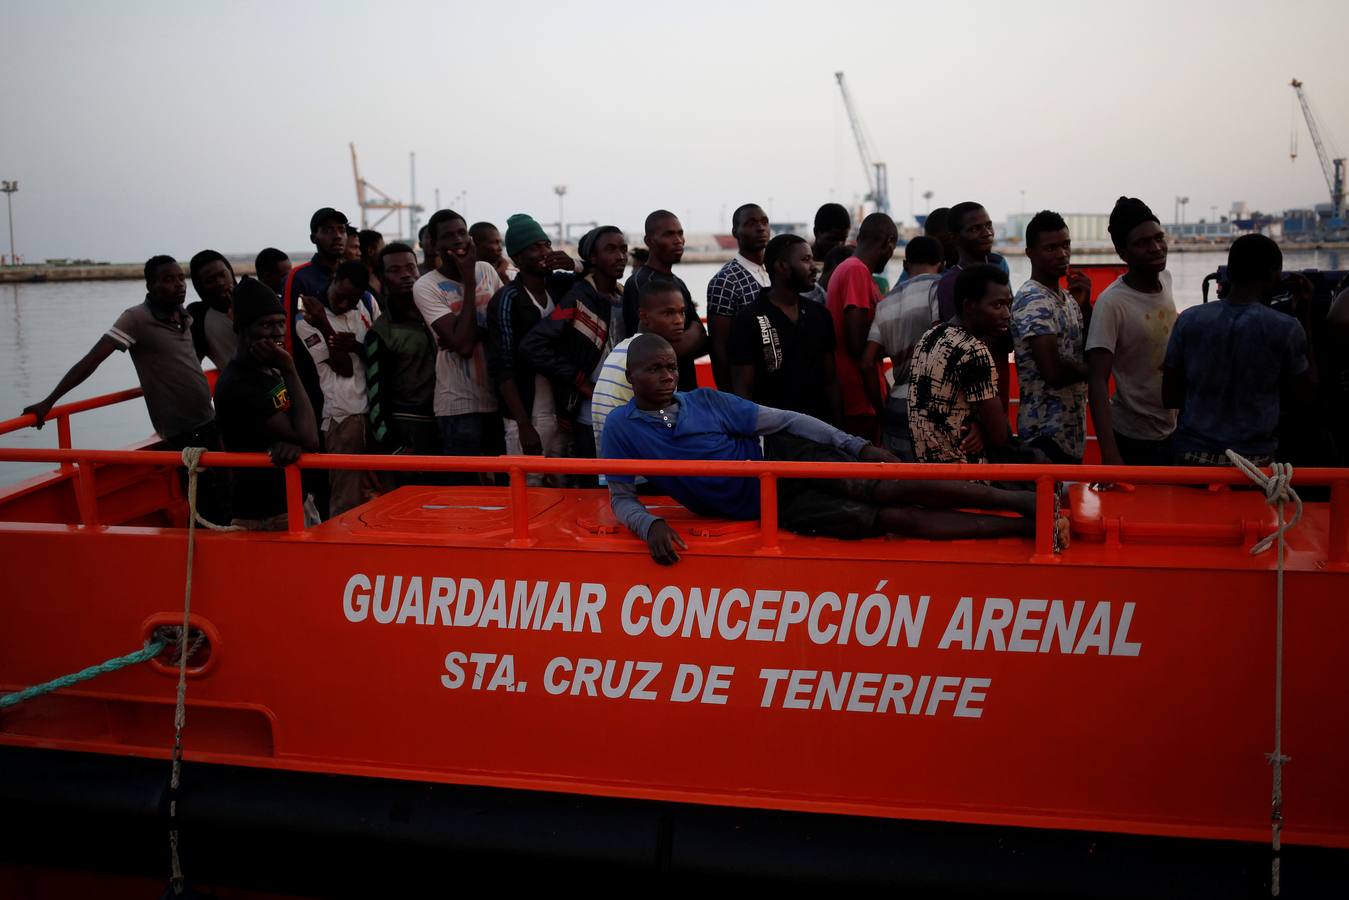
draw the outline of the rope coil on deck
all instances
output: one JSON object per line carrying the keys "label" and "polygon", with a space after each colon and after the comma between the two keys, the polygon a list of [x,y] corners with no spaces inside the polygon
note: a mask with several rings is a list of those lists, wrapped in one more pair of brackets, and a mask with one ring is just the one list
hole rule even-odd
{"label": "rope coil on deck", "polygon": [[[1277,529],[1253,545],[1250,551],[1252,555],[1257,555],[1277,545],[1276,584],[1276,603],[1274,749],[1266,757],[1272,769],[1271,822],[1271,840],[1273,856],[1271,864],[1271,897],[1280,896],[1280,859],[1283,810],[1282,768],[1291,758],[1283,754],[1281,741],[1282,711],[1284,607],[1284,578],[1286,543],[1286,533],[1298,524],[1303,514],[1303,503],[1291,486],[1293,468],[1291,464],[1273,462],[1269,476],[1234,450],[1228,449],[1226,455],[1233,465],[1245,474],[1265,492],[1266,502],[1276,507]],[[1294,504],[1292,519],[1284,520],[1284,506],[1290,502]]]}

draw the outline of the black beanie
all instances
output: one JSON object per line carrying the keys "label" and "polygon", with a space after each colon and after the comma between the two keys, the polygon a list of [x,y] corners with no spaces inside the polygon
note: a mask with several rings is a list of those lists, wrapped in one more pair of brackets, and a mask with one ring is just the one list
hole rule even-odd
{"label": "black beanie", "polygon": [[254,278],[246,276],[237,285],[233,294],[232,310],[234,330],[241,333],[259,319],[266,316],[279,314],[284,315],[285,311],[278,297],[270,288]]}
{"label": "black beanie", "polygon": [[578,252],[584,267],[590,268],[589,256],[594,252],[600,239],[606,235],[615,233],[619,234],[623,233],[621,229],[611,224],[594,228],[585,234],[578,243]]}
{"label": "black beanie", "polygon": [[1141,199],[1121,196],[1117,201],[1109,217],[1108,230],[1113,243],[1117,249],[1122,249],[1130,232],[1139,225],[1148,221],[1160,223],[1159,219]]}

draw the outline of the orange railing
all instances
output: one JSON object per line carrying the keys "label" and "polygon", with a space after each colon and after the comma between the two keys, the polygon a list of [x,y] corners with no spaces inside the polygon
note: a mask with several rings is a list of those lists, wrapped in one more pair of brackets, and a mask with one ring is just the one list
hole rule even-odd
{"label": "orange railing", "polygon": [[[937,480],[1034,481],[1037,494],[1033,561],[1053,559],[1053,495],[1056,481],[1146,483],[1184,485],[1248,485],[1247,477],[1234,468],[985,464],[805,463],[801,462],[735,461],[720,462],[598,459],[560,459],[528,456],[464,457],[392,455],[308,454],[284,469],[289,532],[305,531],[300,474],[301,469],[324,469],[464,473],[503,473],[508,474],[514,548],[531,546],[526,474],[551,474],[744,477],[760,479],[760,553],[780,554],[776,483],[782,478],[867,478],[910,481]],[[70,449],[69,419],[72,414],[138,397],[140,391],[124,391],[54,408],[50,417],[65,422],[59,449],[0,448],[0,462],[56,462],[65,470],[75,469],[77,505],[84,528],[99,528],[95,465],[182,466],[181,455],[174,451]],[[1328,562],[1336,568],[1349,567],[1349,468],[1309,468],[1296,470],[1298,485],[1331,485]],[[207,452],[200,459],[204,467],[263,468],[273,465],[263,453]],[[0,436],[34,424],[34,417],[26,415],[0,423]]]}

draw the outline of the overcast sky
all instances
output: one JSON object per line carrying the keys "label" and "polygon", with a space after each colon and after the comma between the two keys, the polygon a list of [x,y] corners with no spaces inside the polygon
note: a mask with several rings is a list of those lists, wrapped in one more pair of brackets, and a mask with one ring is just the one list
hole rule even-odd
{"label": "overcast sky", "polygon": [[997,220],[1026,206],[1105,213],[1120,192],[1143,197],[1168,221],[1176,194],[1188,194],[1191,222],[1243,199],[1254,209],[1277,210],[1325,201],[1329,195],[1299,112],[1299,159],[1288,160],[1294,75],[1305,82],[1329,136],[1349,150],[1349,68],[1343,48],[1349,17],[1345,1],[996,2],[799,4],[784,2],[575,3],[343,2],[44,2],[6,4],[0,47],[0,177],[20,181],[14,212],[19,252],[31,260],[57,256],[136,261],[162,251],[185,257],[207,245],[230,253],[307,247],[307,218],[317,206],[333,205],[358,218],[347,143],[355,140],[365,178],[398,198],[409,195],[408,151],[417,153],[417,199],[431,209],[435,188],[472,221],[527,211],[543,221],[557,220],[556,184],[567,184],[566,219],[617,224],[633,232],[657,206],[676,210],[689,231],[726,231],[730,209],[758,201],[779,221],[806,220],[827,199],[852,204],[866,188],[833,73],[843,69],[880,159],[889,163],[893,211],[907,218],[912,176],[917,207],[980,199]]}

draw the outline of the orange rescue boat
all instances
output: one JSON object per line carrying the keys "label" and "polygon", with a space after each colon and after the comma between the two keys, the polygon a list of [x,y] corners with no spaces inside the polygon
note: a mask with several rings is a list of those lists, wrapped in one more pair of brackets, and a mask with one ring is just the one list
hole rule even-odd
{"label": "orange rescue boat", "polygon": [[[378,892],[390,874],[485,865],[504,879],[576,873],[848,879],[945,891],[1255,896],[1270,890],[1271,752],[1285,755],[1279,825],[1285,895],[1316,896],[1344,874],[1349,856],[1349,656],[1349,470],[1298,470],[1293,486],[1329,486],[1330,502],[1309,502],[1283,553],[1250,551],[1277,527],[1276,511],[1239,471],[1045,466],[844,465],[308,456],[286,472],[291,529],[281,533],[194,533],[192,570],[180,455],[145,445],[114,452],[72,448],[71,414],[138,396],[134,390],[54,409],[61,449],[0,449],[0,461],[52,461],[55,470],[0,491],[6,598],[0,605],[0,695],[133,651],[182,619],[187,578],[195,649],[187,668],[181,821],[186,871],[199,882],[323,893]],[[0,710],[0,789],[14,834],[0,858],[0,886],[69,878],[70,867],[149,874],[161,867],[178,669],[166,655]],[[776,522],[776,479],[838,475],[1035,480],[1041,497],[1036,540],[846,542],[781,533]],[[690,545],[679,565],[662,569],[610,515],[605,491],[528,488],[526,472],[744,474],[762,480],[761,522],[710,521],[652,497]],[[314,528],[303,527],[298,468],[370,468],[503,472],[509,487],[403,487]],[[1056,556],[1050,538],[1054,484],[1067,481],[1073,545]],[[268,466],[264,455],[206,453],[202,466]],[[28,417],[0,424],[0,434],[31,424]],[[1105,492],[1081,480],[1121,482]]]}

